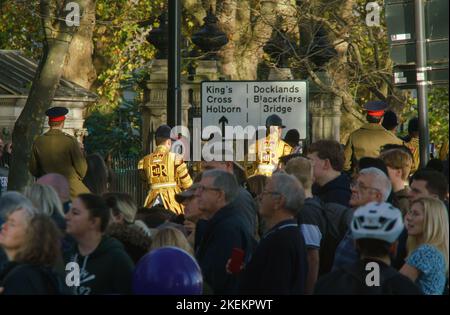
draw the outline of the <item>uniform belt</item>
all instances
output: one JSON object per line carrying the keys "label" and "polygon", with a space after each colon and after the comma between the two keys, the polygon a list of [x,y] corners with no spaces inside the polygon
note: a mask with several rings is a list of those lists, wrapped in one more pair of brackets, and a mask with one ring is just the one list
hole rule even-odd
{"label": "uniform belt", "polygon": [[156,183],[151,185],[151,189],[159,189],[163,188],[176,187],[177,185],[177,183],[173,182],[170,182],[166,183]]}
{"label": "uniform belt", "polygon": [[258,164],[258,169],[265,170],[272,170],[276,167],[274,165],[270,165],[260,164],[259,166]]}

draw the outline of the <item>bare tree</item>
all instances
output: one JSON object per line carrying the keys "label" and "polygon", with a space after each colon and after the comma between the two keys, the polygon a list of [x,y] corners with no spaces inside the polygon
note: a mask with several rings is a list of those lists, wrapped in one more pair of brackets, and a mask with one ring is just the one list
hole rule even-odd
{"label": "bare tree", "polygon": [[381,18],[381,25],[371,27],[365,23],[367,0],[282,0],[278,1],[264,0],[185,0],[185,9],[192,13],[200,24],[208,6],[214,6],[221,28],[229,36],[229,42],[220,52],[222,72],[232,80],[258,80],[257,68],[259,64],[264,63],[275,66],[263,52],[263,48],[269,40],[273,30],[282,30],[275,18],[281,18],[283,31],[291,38],[297,39],[292,47],[280,47],[280,50],[291,49],[292,56],[290,64],[296,78],[310,79],[323,91],[333,96],[335,104],[342,104],[341,142],[345,142],[349,133],[366,121],[360,106],[369,100],[376,99],[387,101],[392,109],[400,110],[407,102],[407,94],[394,88],[391,77],[393,64],[389,57],[386,28]]}
{"label": "bare tree", "polygon": [[276,22],[277,15],[282,14],[281,10],[286,9],[288,0],[196,0],[188,0],[184,2],[185,8],[191,12],[196,11],[194,15],[199,24],[209,8],[213,6],[216,15],[219,20],[218,25],[227,35],[229,40],[227,45],[222,48],[219,53],[221,69],[223,74],[234,80],[253,80],[257,79],[257,67],[262,60],[264,55],[263,48],[270,38]]}

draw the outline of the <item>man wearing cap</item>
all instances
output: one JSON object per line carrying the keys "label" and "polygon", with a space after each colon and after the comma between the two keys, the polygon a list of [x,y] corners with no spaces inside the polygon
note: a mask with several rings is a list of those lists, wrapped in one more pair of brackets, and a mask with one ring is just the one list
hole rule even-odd
{"label": "man wearing cap", "polygon": [[291,154],[293,150],[291,146],[282,140],[281,141],[282,129],[286,127],[283,125],[282,120],[278,115],[274,114],[266,119],[267,136],[263,139],[258,140],[257,142],[249,147],[249,154],[256,154],[256,161],[250,163],[248,166],[247,172],[249,176],[258,175],[264,175],[270,177],[275,170],[277,169],[280,157]]}
{"label": "man wearing cap", "polygon": [[69,109],[62,107],[53,107],[46,111],[46,114],[49,118],[48,123],[51,129],[44,134],[36,138],[33,145],[29,167],[30,171],[33,176],[38,177],[51,173],[55,173],[63,175],[68,180],[70,187],[70,193],[72,200],[82,193],[89,193],[89,189],[82,182],[87,170],[87,163],[80,149],[80,145],[75,137],[63,132],[64,122]]}
{"label": "man wearing cap", "polygon": [[403,141],[387,130],[381,125],[387,104],[380,101],[372,101],[365,104],[364,108],[367,112],[367,119],[368,123],[364,124],[361,128],[355,131],[351,134],[345,147],[345,158],[344,171],[350,171],[355,165],[357,161],[363,157],[373,157],[375,158],[379,156],[381,147],[387,144],[397,144],[402,145]]}
{"label": "man wearing cap", "polygon": [[183,207],[175,199],[175,195],[181,192],[181,190],[189,188],[192,184],[192,180],[188,172],[188,169],[181,155],[169,151],[173,142],[170,135],[172,129],[167,125],[162,125],[155,131],[156,143],[157,147],[153,153],[144,157],[138,164],[138,168],[144,181],[151,186],[147,197],[144,206],[149,208],[158,204],[162,204],[167,209],[179,214],[184,212]]}

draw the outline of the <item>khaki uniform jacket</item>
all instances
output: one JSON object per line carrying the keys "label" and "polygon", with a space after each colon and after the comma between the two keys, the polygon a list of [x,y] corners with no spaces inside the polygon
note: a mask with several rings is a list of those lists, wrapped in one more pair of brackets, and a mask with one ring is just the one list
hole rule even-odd
{"label": "khaki uniform jacket", "polygon": [[344,171],[348,171],[355,167],[355,163],[363,157],[371,157],[376,158],[379,156],[381,147],[387,144],[395,144],[402,145],[403,141],[387,130],[382,126],[378,124],[366,123],[362,127],[351,134],[345,147],[345,152],[344,150],[345,158]]}
{"label": "khaki uniform jacket", "polygon": [[84,193],[90,193],[89,189],[84,185],[82,181],[87,171],[87,163],[82,153],[78,142],[76,138],[61,131],[62,130],[53,129],[38,137],[33,144],[31,158],[29,168],[32,175],[36,177],[40,177],[49,173],[57,173],[65,176],[69,183],[70,187],[70,192],[72,200],[79,194]]}
{"label": "khaki uniform jacket", "polygon": [[169,151],[168,147],[162,146],[158,146],[154,152],[140,160],[138,164],[138,168],[142,179],[148,184],[150,189],[144,204],[145,207],[149,208],[153,206],[159,196],[165,209],[173,211],[177,214],[184,214],[183,206],[175,200],[175,195],[188,188],[192,185],[192,180],[182,156],[178,154]]}
{"label": "khaki uniform jacket", "polygon": [[280,157],[291,154],[293,150],[291,146],[282,140],[269,135],[266,138],[258,140],[257,142],[249,147],[249,155],[247,157],[247,161],[250,154],[255,154],[256,161],[250,162],[247,162],[247,168],[247,173],[248,177],[256,175],[264,175],[270,177],[275,170],[277,169]]}

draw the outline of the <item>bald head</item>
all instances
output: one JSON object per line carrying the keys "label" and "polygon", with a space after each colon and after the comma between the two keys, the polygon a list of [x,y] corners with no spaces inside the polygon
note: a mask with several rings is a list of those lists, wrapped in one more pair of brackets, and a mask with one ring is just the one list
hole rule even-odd
{"label": "bald head", "polygon": [[66,178],[62,175],[55,173],[51,173],[45,175],[41,177],[37,180],[37,183],[45,185],[48,185],[54,188],[62,202],[64,203],[70,200],[70,193],[69,184]]}

